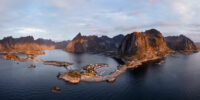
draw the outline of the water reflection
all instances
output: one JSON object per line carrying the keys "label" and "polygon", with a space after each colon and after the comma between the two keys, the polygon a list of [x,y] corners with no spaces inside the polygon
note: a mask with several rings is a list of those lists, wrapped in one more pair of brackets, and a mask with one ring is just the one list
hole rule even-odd
{"label": "water reflection", "polygon": [[157,70],[161,67],[163,67],[160,65],[165,63],[163,62],[167,59],[163,58],[161,59],[159,59],[157,60],[144,62],[144,63],[136,68],[129,71],[131,74],[135,79],[145,79],[146,75],[147,75],[149,70]]}

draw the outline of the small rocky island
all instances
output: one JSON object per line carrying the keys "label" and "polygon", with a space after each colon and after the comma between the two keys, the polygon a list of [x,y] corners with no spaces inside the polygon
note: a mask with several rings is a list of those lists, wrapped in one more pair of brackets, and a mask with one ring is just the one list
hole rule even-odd
{"label": "small rocky island", "polygon": [[84,67],[80,70],[72,70],[68,72],[64,73],[59,73],[57,77],[58,78],[71,83],[76,84],[80,82],[80,81],[91,82],[99,82],[106,81],[111,82],[115,80],[116,80],[116,78],[124,72],[126,71],[126,67],[124,66],[119,66],[117,70],[115,72],[111,73],[108,75],[104,76],[98,75],[97,71],[96,70],[103,67],[109,67],[109,65],[105,64],[92,64],[88,65]]}
{"label": "small rocky island", "polygon": [[51,92],[61,93],[62,92],[61,88],[54,86],[51,90],[53,91]]}
{"label": "small rocky island", "polygon": [[44,61],[44,64],[47,65],[61,66],[67,67],[66,66],[72,65],[72,63],[66,62],[52,61]]}
{"label": "small rocky island", "polygon": [[31,64],[29,68],[36,68],[36,65]]}

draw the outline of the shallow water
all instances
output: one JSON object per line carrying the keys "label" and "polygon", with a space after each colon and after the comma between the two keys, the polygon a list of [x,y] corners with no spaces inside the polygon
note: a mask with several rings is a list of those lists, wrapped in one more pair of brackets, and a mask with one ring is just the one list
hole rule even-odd
{"label": "shallow water", "polygon": [[[197,53],[189,55],[185,55],[179,54],[175,55],[171,55],[166,58],[166,63],[159,65],[150,63],[133,70],[129,70],[123,74],[113,83],[102,82],[98,83],[90,83],[82,82],[76,85],[65,82],[61,80],[56,79],[57,72],[64,72],[70,69],[79,69],[84,66],[91,63],[106,63],[110,65],[108,72],[115,70],[118,63],[111,58],[100,55],[94,54],[72,54],[64,52],[60,50],[47,50],[45,56],[40,56],[34,59],[54,60],[59,61],[68,61],[74,63],[73,65],[66,68],[62,67],[57,67],[49,65],[44,65],[40,62],[19,62],[19,64],[14,61],[6,61],[1,58],[0,61],[0,94],[1,100],[56,100],[60,99],[71,100],[119,100],[125,99],[126,100],[134,99],[139,100],[191,100],[200,100],[200,79],[199,81],[200,73],[200,53]],[[55,93],[51,92],[51,88],[56,85],[62,89],[62,93]],[[36,65],[35,69],[28,68],[32,64]]]}

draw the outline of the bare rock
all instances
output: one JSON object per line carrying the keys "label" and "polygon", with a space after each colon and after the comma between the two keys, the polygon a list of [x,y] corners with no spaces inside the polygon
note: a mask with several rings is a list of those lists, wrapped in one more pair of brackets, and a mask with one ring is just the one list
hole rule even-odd
{"label": "bare rock", "polygon": [[36,65],[31,64],[29,68],[36,68]]}
{"label": "bare rock", "polygon": [[61,88],[55,86],[54,88],[53,86],[52,90],[51,88],[52,92],[61,93],[62,92]]}
{"label": "bare rock", "polygon": [[62,66],[67,66],[72,65],[72,63],[66,62],[53,61],[44,61],[44,64],[47,65]]}

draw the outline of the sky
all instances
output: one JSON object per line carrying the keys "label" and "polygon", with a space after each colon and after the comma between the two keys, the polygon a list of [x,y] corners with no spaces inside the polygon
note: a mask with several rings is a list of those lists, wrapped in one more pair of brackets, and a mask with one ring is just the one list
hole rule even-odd
{"label": "sky", "polygon": [[196,42],[200,42],[200,5],[200,0],[0,0],[0,40],[4,37],[11,36],[15,37],[28,36],[33,36],[36,38],[40,38],[51,39],[55,41],[70,40],[80,32],[84,35],[96,35],[100,36],[105,35],[112,37],[119,34],[127,34],[136,31],[142,32],[143,31],[154,28],[160,31],[165,36],[178,35],[183,34],[187,36]]}

